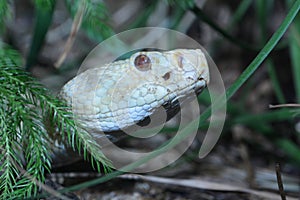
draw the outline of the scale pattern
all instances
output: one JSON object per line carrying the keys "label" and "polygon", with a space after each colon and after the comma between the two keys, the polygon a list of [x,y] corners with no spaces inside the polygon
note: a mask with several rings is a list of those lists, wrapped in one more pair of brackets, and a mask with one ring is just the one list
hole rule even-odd
{"label": "scale pattern", "polygon": [[[185,98],[190,94],[205,87],[209,81],[209,71],[207,62],[204,53],[199,49],[177,49],[175,50],[160,52],[155,51],[147,52],[138,52],[134,54],[128,59],[111,63],[84,71],[65,84],[60,93],[60,97],[66,100],[71,107],[73,112],[81,126],[89,130],[109,132],[123,129],[137,123],[153,113],[156,109],[168,103],[172,103],[179,98]],[[148,62],[144,66],[142,62]]]}

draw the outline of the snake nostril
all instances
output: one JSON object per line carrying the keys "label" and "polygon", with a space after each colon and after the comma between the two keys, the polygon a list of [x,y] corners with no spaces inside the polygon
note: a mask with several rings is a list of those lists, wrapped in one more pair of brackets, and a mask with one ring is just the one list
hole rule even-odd
{"label": "snake nostril", "polygon": [[188,80],[194,81],[195,80],[191,77],[187,77]]}
{"label": "snake nostril", "polygon": [[183,57],[181,56],[179,56],[178,59],[177,58],[179,68],[181,68],[182,70],[183,66]]}
{"label": "snake nostril", "polygon": [[170,72],[166,72],[168,73],[165,73],[162,77],[165,81],[169,79],[170,77]]}

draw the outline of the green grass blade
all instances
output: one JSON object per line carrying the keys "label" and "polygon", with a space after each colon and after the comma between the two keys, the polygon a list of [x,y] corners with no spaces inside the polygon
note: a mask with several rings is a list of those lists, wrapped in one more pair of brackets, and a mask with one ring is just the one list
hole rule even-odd
{"label": "green grass blade", "polygon": [[[36,20],[35,24],[34,31],[30,48],[26,61],[25,70],[29,70],[31,66],[35,63],[39,54],[49,27],[51,23],[54,10],[55,6],[55,0],[53,0],[51,4],[47,4],[47,7],[44,8],[38,4],[37,5],[35,9],[36,13]],[[39,2],[41,1],[36,1]]]}
{"label": "green grass blade", "polygon": [[266,1],[264,0],[256,0],[255,8],[258,22],[259,24],[260,29],[261,41],[265,42],[266,41],[267,29],[267,21],[269,18],[270,11],[272,6],[273,6],[273,0]]}
{"label": "green grass blade", "polygon": [[9,15],[10,17],[10,11],[11,11],[9,6],[7,0],[0,0],[0,31],[6,30],[5,29],[5,21],[8,17]]}
{"label": "green grass blade", "polygon": [[232,17],[228,27],[227,30],[229,30],[233,28],[233,26],[239,22],[245,14],[247,10],[248,10],[252,2],[252,0],[243,0],[239,5]]}
{"label": "green grass blade", "polygon": [[146,26],[148,20],[151,15],[155,10],[156,9],[159,2],[158,0],[154,0],[156,1],[152,1],[145,9],[144,12],[141,13],[136,19],[129,27],[129,29],[137,28],[139,27]]}
{"label": "green grass blade", "polygon": [[300,164],[300,150],[298,146],[294,143],[293,144],[290,140],[284,139],[278,139],[276,142],[277,146],[279,146],[285,153],[286,154],[292,159],[294,163]]}
{"label": "green grass blade", "polygon": [[300,0],[297,0],[292,7],[286,17],[276,31],[263,48],[250,64],[239,77],[229,88],[226,92],[227,98],[228,99],[232,97],[235,93],[249,78],[258,68],[261,64],[274,48],[281,38],[299,11],[300,5]]}
{"label": "green grass blade", "polygon": [[[273,6],[274,2],[275,1],[269,0],[271,1],[260,0],[256,0],[256,5],[255,3],[256,8],[256,12],[258,23],[260,28],[261,38],[260,38],[262,43],[265,43],[267,36],[267,20],[269,19],[269,15]],[[271,58],[268,58],[266,62],[267,67],[274,91],[279,103],[284,103],[285,99],[276,73],[275,67]]]}
{"label": "green grass blade", "polygon": [[186,10],[185,10],[180,7],[175,7],[177,8],[173,8],[175,9],[175,13],[174,14],[172,18],[171,16],[171,20],[172,20],[170,23],[169,28],[171,29],[175,29],[175,31],[178,27],[186,12]]}
{"label": "green grass blade", "polygon": [[296,95],[296,100],[299,104],[300,102],[300,14],[298,14],[295,20],[292,25],[291,29],[290,38],[290,54],[292,66],[293,76],[294,84]]}
{"label": "green grass blade", "polygon": [[245,42],[235,38],[226,31],[224,30],[218,25],[209,18],[201,9],[196,6],[194,6],[194,7],[190,9],[197,17],[197,18],[201,20],[207,24],[217,32],[229,41],[236,45],[241,47],[242,48],[253,51],[258,51],[259,49],[260,48],[251,44],[245,43]]}
{"label": "green grass blade", "polygon": [[278,78],[275,68],[275,67],[272,60],[270,59],[268,59],[266,63],[268,70],[268,71],[272,84],[275,94],[276,97],[279,103],[282,104],[286,103],[286,101],[282,90]]}

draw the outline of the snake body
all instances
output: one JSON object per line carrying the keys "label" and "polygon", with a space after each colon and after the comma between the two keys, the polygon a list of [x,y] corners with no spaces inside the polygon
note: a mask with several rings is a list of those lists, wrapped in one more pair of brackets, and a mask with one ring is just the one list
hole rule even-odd
{"label": "snake body", "polygon": [[129,58],[125,60],[117,61],[101,66],[87,70],[77,76],[65,84],[60,93],[60,97],[66,100],[68,104],[72,107],[72,111],[75,115],[79,124],[88,130],[95,132],[108,132],[115,131],[129,127],[144,119],[154,113],[159,107],[163,106],[167,107],[175,102],[179,99],[183,99],[193,92],[201,91],[209,83],[209,72],[207,62],[204,53],[199,49],[176,49],[170,51],[160,52],[156,51],[142,52],[138,52],[134,54]]}

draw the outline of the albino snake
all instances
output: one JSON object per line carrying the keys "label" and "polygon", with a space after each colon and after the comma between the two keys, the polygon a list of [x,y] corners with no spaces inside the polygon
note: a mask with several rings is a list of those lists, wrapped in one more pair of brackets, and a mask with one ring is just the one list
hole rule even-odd
{"label": "albino snake", "polygon": [[204,53],[199,49],[176,49],[176,50],[160,52],[156,51],[140,52],[135,53],[128,59],[114,62],[98,67],[86,70],[65,84],[60,93],[60,96],[67,101],[81,126],[93,133],[101,131],[106,132],[110,132],[115,131],[129,127],[141,121],[155,112],[161,106],[165,107],[168,112],[174,108],[178,99],[185,99],[191,93],[199,93],[209,83],[209,72],[207,62]]}

